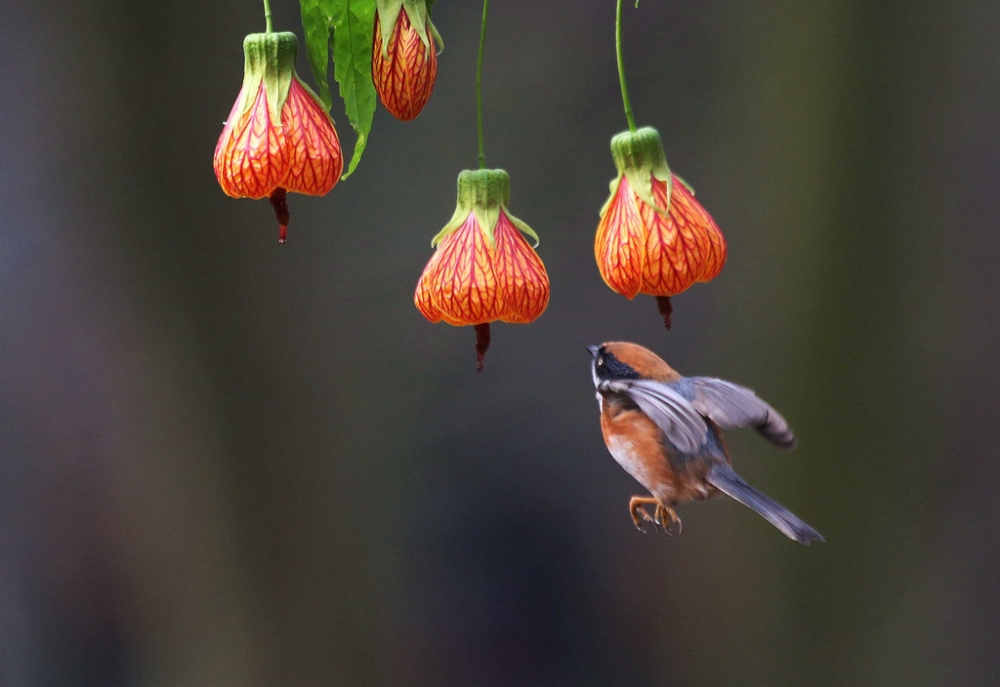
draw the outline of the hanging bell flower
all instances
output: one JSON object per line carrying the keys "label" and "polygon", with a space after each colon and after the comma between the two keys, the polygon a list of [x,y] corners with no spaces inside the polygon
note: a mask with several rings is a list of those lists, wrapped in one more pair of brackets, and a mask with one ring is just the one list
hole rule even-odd
{"label": "hanging bell flower", "polygon": [[286,200],[287,191],[322,197],[335,186],[343,170],[343,160],[339,139],[332,119],[315,94],[296,74],[294,68],[298,44],[296,36],[289,32],[250,34],[244,40],[245,68],[243,85],[219,139],[214,156],[214,171],[223,191],[231,197],[260,199],[268,196],[280,224],[279,242],[285,242],[289,216]]}
{"label": "hanging bell flower", "polygon": [[489,322],[527,323],[535,320],[543,313],[549,301],[550,289],[549,279],[543,263],[525,237],[530,237],[537,247],[538,237],[530,227],[509,213],[510,181],[505,170],[464,170],[459,174],[457,207],[451,220],[431,241],[436,250],[426,266],[416,288],[414,302],[419,311],[432,323],[442,321],[455,326],[474,325],[477,335],[477,366],[482,370],[484,356],[489,344]]}
{"label": "hanging bell flower", "polygon": [[409,121],[418,116],[428,101],[435,84],[437,69],[437,58],[435,43],[442,45],[441,38],[428,16],[426,0],[376,0],[376,7],[372,62],[372,78],[381,101],[388,111],[400,120]]}
{"label": "hanging bell flower", "polygon": [[670,327],[672,308],[670,297],[683,292],[695,283],[709,281],[718,275],[726,261],[726,242],[715,222],[695,198],[693,190],[671,172],[667,164],[659,133],[650,126],[623,132],[612,138],[611,149],[619,175],[610,185],[611,194],[600,213],[601,218],[595,240],[595,256],[601,276],[610,288],[630,299],[641,293],[655,296],[666,327]]}

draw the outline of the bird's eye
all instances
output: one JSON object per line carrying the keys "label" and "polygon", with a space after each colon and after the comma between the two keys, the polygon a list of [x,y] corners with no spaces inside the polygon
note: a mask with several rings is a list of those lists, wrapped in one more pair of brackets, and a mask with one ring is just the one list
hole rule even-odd
{"label": "bird's eye", "polygon": [[599,355],[596,360],[598,366],[603,366],[604,364],[604,357],[603,355]]}

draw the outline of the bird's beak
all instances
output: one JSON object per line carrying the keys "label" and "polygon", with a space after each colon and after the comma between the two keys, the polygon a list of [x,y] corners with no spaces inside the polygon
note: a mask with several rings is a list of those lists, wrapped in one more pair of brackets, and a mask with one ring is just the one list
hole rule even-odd
{"label": "bird's beak", "polygon": [[587,349],[591,354],[596,359],[599,353],[600,347],[596,345],[592,345],[587,347]]}

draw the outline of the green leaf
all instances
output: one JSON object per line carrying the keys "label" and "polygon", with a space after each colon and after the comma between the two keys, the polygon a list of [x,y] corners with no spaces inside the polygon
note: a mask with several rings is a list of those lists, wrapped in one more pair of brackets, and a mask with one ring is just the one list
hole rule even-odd
{"label": "green leaf", "polygon": [[346,115],[357,136],[353,154],[347,170],[342,178],[346,179],[356,169],[368,140],[376,103],[376,93],[371,74],[371,57],[375,10],[375,0],[300,0],[303,26],[306,38],[307,53],[311,68],[319,89],[319,96],[328,110],[332,105],[328,76],[329,58],[332,52],[335,79],[339,85],[339,92],[344,102]]}
{"label": "green leaf", "polygon": [[328,111],[333,106],[328,82],[329,47],[332,34],[333,12],[333,2],[329,0],[300,0],[303,27],[305,35],[307,54],[313,75],[319,90],[319,96]]}
{"label": "green leaf", "polygon": [[371,74],[371,55],[372,51],[375,9],[375,0],[320,0],[321,4],[329,4],[332,8],[334,76],[339,85],[340,95],[344,101],[346,114],[357,135],[353,154],[347,171],[342,178],[346,179],[355,170],[366,147],[376,105],[376,93]]}

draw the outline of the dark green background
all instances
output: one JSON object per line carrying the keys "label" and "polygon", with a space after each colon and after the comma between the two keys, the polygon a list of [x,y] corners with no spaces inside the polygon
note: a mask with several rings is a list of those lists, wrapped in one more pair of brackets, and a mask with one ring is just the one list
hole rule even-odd
{"label": "dark green background", "polygon": [[[226,198],[212,176],[211,153],[242,80],[241,37],[264,26],[259,2],[6,2],[0,27],[0,684],[217,687],[363,685],[987,685],[1000,683],[1000,238],[1000,2],[647,0],[626,10],[626,59],[637,121],[660,129],[672,169],[692,183],[729,240],[729,262],[719,278],[675,298],[674,331],[664,332],[650,297],[628,302],[603,286],[592,259],[593,235],[613,171],[607,141],[624,127],[614,61],[614,0],[494,2],[484,70],[487,159],[512,175],[512,211],[538,231],[553,290],[548,312],[531,326],[496,325],[484,373],[475,372],[472,331],[424,322],[410,300],[433,236],[452,214],[456,173],[475,164],[474,66],[480,7],[475,1],[440,0],[433,15],[445,41],[435,93],[420,118],[404,125],[379,109],[366,157],[355,175],[322,200],[291,195],[290,241],[281,247],[268,203]],[[684,535],[671,539],[636,533],[626,513],[627,497],[642,491],[609,457],[601,441],[586,344],[631,339],[656,349],[683,373],[721,376],[754,387],[785,414],[800,438],[798,451],[782,454],[749,432],[731,436],[736,466],[745,477],[818,527],[828,543],[799,548],[748,510],[726,499],[683,507]],[[295,1],[275,3],[276,27],[301,31]],[[333,111],[347,150],[354,140],[337,103]]]}

